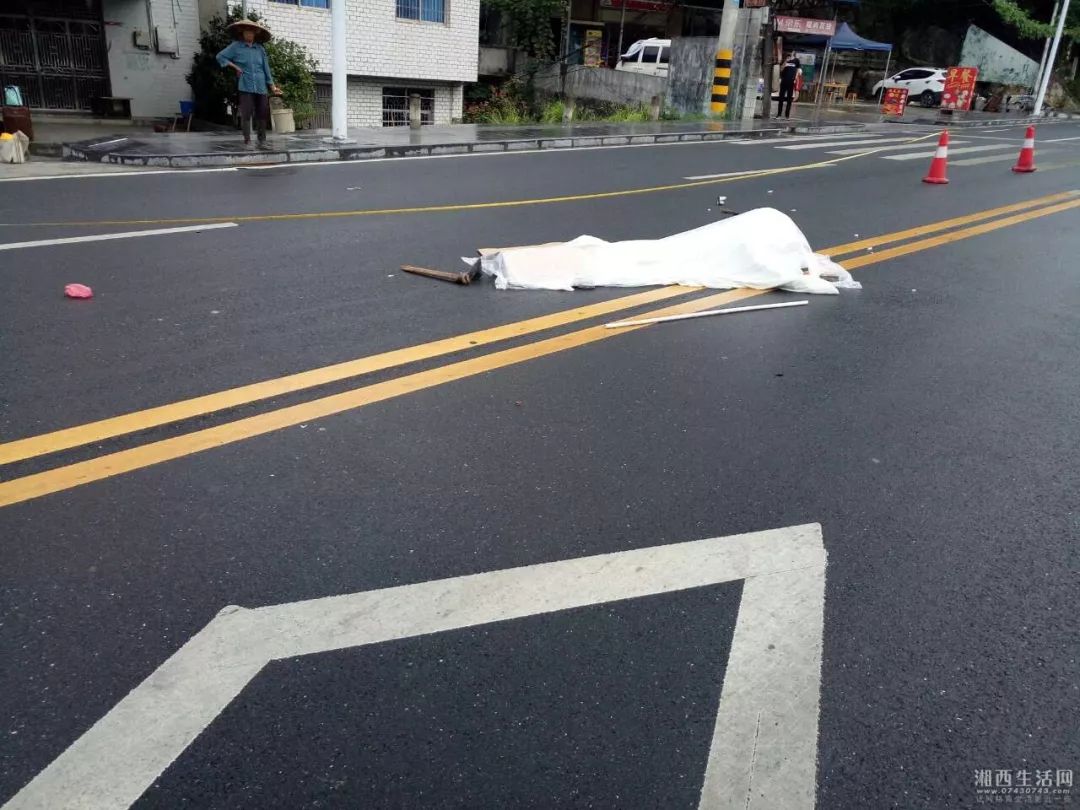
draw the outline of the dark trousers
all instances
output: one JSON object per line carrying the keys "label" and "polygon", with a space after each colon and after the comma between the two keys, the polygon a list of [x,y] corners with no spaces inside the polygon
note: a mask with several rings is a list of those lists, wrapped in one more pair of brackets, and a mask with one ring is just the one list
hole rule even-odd
{"label": "dark trousers", "polygon": [[251,137],[252,119],[254,118],[257,135],[259,143],[266,141],[266,128],[269,115],[269,107],[268,96],[264,94],[240,92],[239,97],[239,110],[244,139],[248,143]]}
{"label": "dark trousers", "polygon": [[[794,96],[794,83],[789,84],[785,83],[781,83],[779,93],[779,99],[777,117],[784,115],[784,117],[790,118],[791,108]],[[786,100],[786,113],[783,111]]]}

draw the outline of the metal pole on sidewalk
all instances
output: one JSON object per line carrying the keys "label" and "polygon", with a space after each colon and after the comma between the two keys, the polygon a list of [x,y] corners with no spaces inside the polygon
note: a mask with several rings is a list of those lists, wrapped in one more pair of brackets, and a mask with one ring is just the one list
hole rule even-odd
{"label": "metal pole on sidewalk", "polygon": [[766,7],[768,18],[765,30],[763,54],[763,82],[762,121],[769,121],[771,114],[774,53],[774,27],[773,16],[770,8]]}
{"label": "metal pole on sidewalk", "polygon": [[627,0],[621,0],[621,8],[619,28],[618,47],[618,52],[616,55],[616,65],[623,54],[623,42]]}
{"label": "metal pole on sidewalk", "polygon": [[1053,42],[1050,51],[1032,113],[1037,116],[1041,114],[1050,80],[1053,74],[1053,70],[1070,4],[1070,0],[1063,0]]}
{"label": "metal pole on sidewalk", "polygon": [[889,77],[889,68],[891,64],[891,48],[888,53],[887,58],[883,79],[877,95],[877,99],[879,106],[884,90],[884,83]]}
{"label": "metal pole on sidewalk", "polygon": [[331,0],[332,44],[332,141],[343,142],[348,141],[347,130],[347,17],[346,10],[347,0]]}
{"label": "metal pole on sidewalk", "polygon": [[564,36],[563,59],[565,63],[569,56],[571,40],[572,1],[573,0],[567,0],[566,7],[566,24]]}

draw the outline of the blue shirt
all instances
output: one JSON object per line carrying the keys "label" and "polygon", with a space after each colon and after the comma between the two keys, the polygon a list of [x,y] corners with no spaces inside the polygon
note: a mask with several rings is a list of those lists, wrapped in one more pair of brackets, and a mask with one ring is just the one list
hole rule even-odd
{"label": "blue shirt", "polygon": [[255,43],[250,45],[241,41],[234,41],[217,55],[217,62],[224,68],[231,62],[241,68],[242,72],[238,78],[238,88],[240,92],[254,93],[267,95],[269,86],[274,84],[266,52],[261,44]]}

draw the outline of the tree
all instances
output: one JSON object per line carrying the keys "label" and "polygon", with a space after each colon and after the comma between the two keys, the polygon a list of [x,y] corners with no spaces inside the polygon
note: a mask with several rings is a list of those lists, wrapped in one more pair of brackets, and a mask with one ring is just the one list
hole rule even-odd
{"label": "tree", "polygon": [[499,10],[508,18],[512,45],[522,50],[539,60],[549,60],[558,52],[552,26],[552,19],[564,15],[566,7],[566,0],[484,0],[487,7]]}
{"label": "tree", "polygon": [[[1017,33],[1022,37],[1030,39],[1045,39],[1054,35],[1056,27],[1051,25],[1049,21],[1043,22],[1033,18],[1029,10],[1021,7],[1017,0],[990,0],[993,7],[1003,20],[1016,29]],[[1073,5],[1066,21],[1065,35],[1074,40],[1080,41],[1080,9]]]}
{"label": "tree", "polygon": [[[240,6],[232,6],[223,20],[218,14],[210,19],[200,35],[200,51],[194,56],[191,70],[187,77],[194,98],[196,116],[204,120],[225,124],[230,122],[226,107],[227,102],[236,98],[236,77],[220,68],[215,56],[232,41],[232,36],[227,29],[228,25],[243,18]],[[299,125],[310,119],[314,114],[315,83],[313,74],[318,65],[302,46],[287,40],[275,39],[265,45],[272,74],[282,91],[284,104],[293,110],[295,122]],[[259,16],[251,11],[246,18],[258,23]]]}

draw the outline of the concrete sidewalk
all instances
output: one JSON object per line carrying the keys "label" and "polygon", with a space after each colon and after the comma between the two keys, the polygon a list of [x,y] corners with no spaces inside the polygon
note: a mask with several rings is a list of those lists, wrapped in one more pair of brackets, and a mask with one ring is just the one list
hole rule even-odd
{"label": "concrete sidewalk", "polygon": [[827,128],[819,130],[812,123],[794,120],[779,122],[665,122],[620,124],[586,123],[571,125],[507,127],[480,125],[427,126],[419,130],[400,127],[350,129],[350,143],[331,142],[324,130],[269,136],[267,150],[246,150],[239,132],[217,133],[107,133],[90,139],[63,143],[63,155],[67,160],[90,161],[120,165],[183,168],[254,164],[350,160],[587,147],[703,141],[751,137],[774,137],[810,124],[818,131],[838,131],[864,126],[856,122],[830,121]]}

